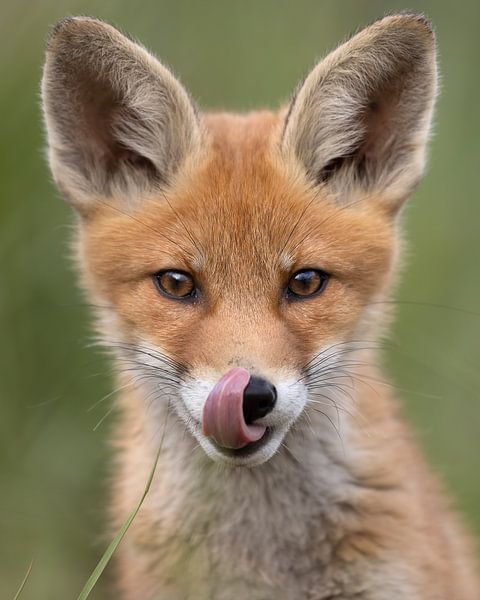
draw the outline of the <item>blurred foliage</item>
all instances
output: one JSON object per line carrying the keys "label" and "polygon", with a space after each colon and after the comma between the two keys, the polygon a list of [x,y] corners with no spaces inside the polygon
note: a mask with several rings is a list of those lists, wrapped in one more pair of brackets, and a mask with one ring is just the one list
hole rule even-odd
{"label": "blurred foliage", "polygon": [[[108,419],[95,433],[92,429],[109,407],[109,399],[88,413],[87,409],[109,391],[111,385],[105,360],[89,347],[89,312],[76,288],[68,257],[72,216],[51,185],[43,154],[43,139],[39,100],[39,86],[45,36],[53,22],[69,14],[92,14],[117,24],[147,45],[179,74],[201,106],[244,110],[257,106],[279,106],[313,62],[351,31],[385,13],[406,8],[401,2],[365,0],[242,0],[191,0],[111,1],[54,1],[2,3],[0,7],[0,170],[0,458],[1,494],[0,597],[12,598],[32,557],[35,562],[23,599],[75,598],[102,551],[108,476]],[[425,11],[437,27],[442,83],[428,174],[407,211],[405,222],[409,247],[408,264],[398,291],[397,320],[384,358],[429,457],[452,491],[455,499],[473,529],[480,533],[479,427],[480,417],[479,333],[480,329],[479,225],[480,213],[477,178],[480,155],[480,114],[477,103],[480,90],[480,4],[476,0],[411,2],[407,8]],[[107,598],[105,583],[92,597]]]}

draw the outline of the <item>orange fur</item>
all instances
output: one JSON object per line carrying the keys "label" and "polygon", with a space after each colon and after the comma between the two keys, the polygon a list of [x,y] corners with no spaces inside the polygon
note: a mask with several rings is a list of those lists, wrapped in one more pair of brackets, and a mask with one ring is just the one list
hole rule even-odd
{"label": "orange fur", "polygon": [[[154,198],[131,218],[129,214],[121,214],[109,205],[99,207],[82,232],[84,267],[103,298],[107,298],[124,321],[138,330],[148,332],[150,340],[173,356],[195,363],[197,357],[223,372],[232,353],[228,339],[236,346],[250,344],[245,350],[246,356],[259,355],[268,366],[282,366],[282,362],[302,364],[314,351],[316,342],[308,333],[313,330],[323,343],[351,333],[357,321],[357,314],[370,297],[383,289],[389,280],[394,242],[390,220],[382,212],[364,208],[348,211],[331,205],[328,200],[301,182],[289,181],[269,157],[267,143],[276,120],[273,115],[264,113],[241,117],[211,116],[206,120],[213,137],[212,152],[197,169],[170,191]],[[289,273],[303,266],[320,266],[336,276],[322,300],[307,308],[302,306],[277,308],[278,288],[285,284]],[[159,298],[150,276],[163,269],[174,267],[193,272],[206,294],[204,310],[192,309]],[[287,272],[279,269],[277,257],[288,240],[285,250],[293,261]],[[252,340],[250,332],[261,327],[266,333]],[[305,219],[304,210],[313,200],[314,205]],[[222,349],[216,344],[219,334],[223,338]],[[231,229],[225,229],[225,223],[235,223]],[[291,354],[298,348],[298,360]],[[292,224],[299,222],[291,236]],[[262,339],[270,350],[261,347]],[[212,207],[205,212],[205,202]]]}
{"label": "orange fur", "polygon": [[[421,63],[423,93],[428,95],[412,139],[398,147],[416,154],[413,179],[391,159],[380,174],[369,162],[384,142],[378,139],[399,85],[378,87],[388,91],[378,124],[375,105],[365,119],[372,137],[357,148],[358,164],[350,151],[332,174],[318,158],[308,164],[323,173],[320,182],[306,178],[304,164],[291,148],[311,132],[303,128],[306,107],[297,107],[304,94],[315,95],[318,73],[294,99],[286,145],[281,142],[289,118],[286,111],[252,113],[247,115],[209,114],[198,118],[195,136],[202,136],[202,148],[189,151],[167,185],[144,187],[132,207],[125,204],[120,175],[108,194],[91,188],[92,204],[86,204],[84,190],[93,181],[70,180],[63,170],[58,177],[75,206],[75,189],[82,186],[81,219],[77,249],[84,285],[98,310],[99,328],[117,357],[118,380],[124,388],[117,399],[121,412],[115,439],[117,454],[111,512],[116,527],[124,521],[141,494],[161,437],[164,443],[153,486],[120,551],[118,562],[119,588],[124,599],[253,599],[476,600],[479,595],[471,544],[416,447],[379,369],[375,345],[389,316],[383,309],[394,281],[401,245],[395,213],[416,179],[426,132],[418,125],[428,120],[434,92],[424,75],[435,70]],[[201,450],[188,427],[195,419],[179,400],[179,385],[218,377],[237,365],[291,387],[308,376],[309,365],[325,356],[319,352],[348,342],[355,345],[323,377],[345,401],[330,405],[331,396],[313,395],[285,433],[285,445],[266,462],[248,467],[215,464]],[[164,268],[191,272],[201,292],[197,303],[181,303],[159,294],[152,277]],[[431,31],[419,16],[388,17],[358,36],[362,49],[387,28],[403,28],[422,45],[415,58],[432,50]],[[331,275],[324,293],[314,298],[288,303],[282,294],[293,272],[306,268],[322,269]],[[168,362],[156,379],[138,364],[155,358],[156,348],[181,367],[175,371]],[[117,35],[105,26],[82,20],[64,26],[106,31],[110,41]],[[123,351],[129,343],[141,353],[127,360]],[[394,111],[396,126],[408,88]],[[369,185],[359,185],[360,174],[370,174]],[[326,65],[338,63],[340,49]],[[110,142],[109,161],[117,147]],[[181,104],[191,122],[193,113]]]}
{"label": "orange fur", "polygon": [[[271,156],[268,142],[278,119],[267,112],[245,116],[210,115],[205,122],[212,136],[212,153],[165,198],[158,197],[135,214],[135,219],[102,206],[82,233],[82,269],[88,273],[94,294],[109,300],[120,319],[127,340],[132,332],[148,332],[148,339],[171,355],[201,371],[205,364],[224,373],[233,362],[253,366],[261,372],[294,364],[302,365],[313,356],[318,338],[324,343],[353,334],[366,304],[373,298],[384,298],[391,284],[397,244],[394,228],[384,211],[375,206],[344,210],[300,182],[287,179]],[[360,368],[357,386],[357,419],[353,436],[363,453],[355,468],[359,496],[334,509],[343,514],[327,534],[334,542],[336,560],[348,564],[356,560],[399,554],[407,562],[424,599],[475,599],[477,592],[466,539],[419,455],[405,425],[400,421],[395,404],[373,364]],[[117,526],[124,520],[141,490],[151,464],[152,452],[142,447],[141,432],[149,431],[148,414],[138,415],[140,401],[135,394],[122,393],[123,418],[116,437],[123,449],[113,510]],[[318,302],[279,309],[276,302],[277,291],[287,277],[274,259],[283,248],[292,258],[293,266],[320,265],[336,278]],[[200,261],[199,278],[209,292],[202,310],[180,307],[159,297],[151,281],[151,274],[169,266],[194,271]],[[156,548],[155,497],[165,494],[174,482],[160,478],[159,486],[134,525],[134,546]],[[148,571],[136,571],[125,552],[122,557],[122,580],[132,599],[139,588],[138,577],[148,578]],[[368,324],[367,341],[377,338],[377,322]],[[161,526],[175,533],[177,524],[168,521]],[[374,353],[365,350],[365,361],[374,361]],[[208,213],[201,217],[205,202],[209,205]],[[292,224],[299,222],[293,235]],[[225,230],[225,223],[236,224]]]}

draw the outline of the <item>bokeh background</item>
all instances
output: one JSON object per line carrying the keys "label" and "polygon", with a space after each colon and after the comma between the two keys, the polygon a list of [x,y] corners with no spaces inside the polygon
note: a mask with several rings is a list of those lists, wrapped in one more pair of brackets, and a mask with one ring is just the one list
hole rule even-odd
{"label": "bokeh background", "polygon": [[[109,456],[107,441],[113,415],[95,427],[109,409],[111,398],[88,410],[110,390],[107,361],[90,346],[89,313],[75,285],[68,246],[73,218],[51,184],[44,158],[39,89],[45,35],[55,21],[69,14],[92,14],[116,23],[157,53],[181,77],[201,106],[245,110],[259,106],[277,107],[316,60],[350,32],[387,12],[408,8],[427,12],[437,29],[442,80],[428,173],[406,213],[409,260],[398,292],[397,319],[384,355],[386,366],[405,401],[406,410],[433,465],[446,482],[469,525],[480,537],[480,364],[480,201],[479,194],[480,142],[480,3],[476,0],[414,2],[346,0],[251,0],[53,1],[1,0],[0,12],[0,598],[12,599],[31,559],[35,562],[22,598],[40,600],[75,598],[105,547],[104,528]],[[91,598],[107,599],[108,572]]]}

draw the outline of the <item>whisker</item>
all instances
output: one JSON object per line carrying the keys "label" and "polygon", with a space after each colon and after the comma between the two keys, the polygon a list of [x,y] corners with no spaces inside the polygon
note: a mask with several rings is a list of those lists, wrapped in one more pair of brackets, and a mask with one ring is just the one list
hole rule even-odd
{"label": "whisker", "polygon": [[169,356],[149,346],[149,347],[139,344],[133,344],[122,341],[109,340],[105,338],[102,338],[92,345],[100,345],[109,349],[116,348],[128,351],[141,353],[169,365],[178,370],[184,370],[192,365],[185,361],[180,362]]}
{"label": "whisker", "polygon": [[94,433],[115,409],[115,405],[109,408],[109,409],[102,417],[93,428]]}
{"label": "whisker", "polygon": [[86,412],[90,412],[93,410],[100,404],[120,391],[127,388],[127,387],[131,387],[133,384],[131,381],[130,383],[120,386],[111,391],[105,395],[99,400],[97,401],[88,408]]}
{"label": "whisker", "polygon": [[290,456],[297,464],[301,464],[301,462],[289,447],[284,440],[283,442],[282,440],[281,447],[283,448],[287,451]]}
{"label": "whisker", "polygon": [[339,430],[333,421],[328,414],[321,410],[315,407],[312,407],[313,410],[321,414],[329,421],[337,435],[340,441],[342,446],[343,452],[345,452],[345,449],[343,440]]}
{"label": "whisker", "polygon": [[119,369],[117,364],[117,372],[134,373],[140,371],[138,370],[151,371],[151,375],[155,374],[155,376],[164,381],[168,381],[173,385],[180,385],[182,380],[169,375],[168,371],[162,370],[161,368],[146,364],[138,361],[134,361],[126,359],[119,359],[117,363],[131,365],[123,368]]}
{"label": "whisker", "polygon": [[388,304],[403,305],[439,309],[443,310],[447,310],[477,317],[480,317],[480,313],[472,310],[454,306],[435,303],[424,301],[402,300],[403,299],[393,300],[387,299],[389,300],[374,301],[364,304],[364,306],[381,305]]}
{"label": "whisker", "polygon": [[[310,397],[307,404],[312,403],[319,404],[331,407],[334,407],[340,411],[343,412],[353,419],[356,420],[360,419],[364,424],[369,424],[365,418],[359,410],[355,407],[353,407],[354,412],[351,411],[344,406],[340,404],[330,397],[325,394],[319,393],[314,393],[310,396],[320,397],[326,400],[329,400],[329,402],[322,402],[318,400],[315,400]],[[337,417],[339,416],[337,413]]]}

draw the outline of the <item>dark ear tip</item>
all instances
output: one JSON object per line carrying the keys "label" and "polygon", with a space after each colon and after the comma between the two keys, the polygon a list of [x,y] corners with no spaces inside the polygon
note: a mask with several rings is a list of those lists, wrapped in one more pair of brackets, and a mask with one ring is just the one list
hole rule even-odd
{"label": "dark ear tip", "polygon": [[54,45],[62,38],[74,32],[84,31],[94,29],[103,29],[107,24],[103,21],[94,17],[86,16],[69,16],[57,22],[51,29],[47,37],[46,47],[47,51],[52,50]]}
{"label": "dark ear tip", "polygon": [[407,17],[411,24],[415,26],[419,27],[425,31],[430,37],[435,38],[435,33],[434,28],[432,23],[427,17],[424,13],[416,12],[409,12],[411,11],[403,13],[403,16]]}
{"label": "dark ear tip", "polygon": [[412,11],[403,11],[390,14],[376,22],[389,21],[393,22],[397,25],[400,25],[406,28],[419,30],[424,32],[430,39],[434,40],[435,36],[435,32],[431,22],[424,13]]}

